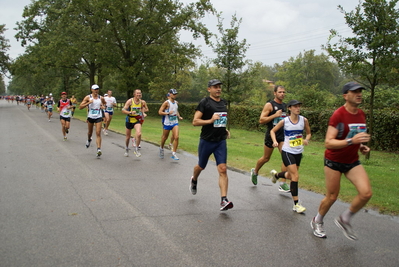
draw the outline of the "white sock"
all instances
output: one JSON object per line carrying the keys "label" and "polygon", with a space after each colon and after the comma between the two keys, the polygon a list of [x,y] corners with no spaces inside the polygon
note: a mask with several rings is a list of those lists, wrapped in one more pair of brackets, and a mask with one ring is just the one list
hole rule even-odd
{"label": "white sock", "polygon": [[321,213],[317,213],[316,217],[315,218],[315,222],[318,223],[322,223],[324,218],[325,217],[319,214]]}

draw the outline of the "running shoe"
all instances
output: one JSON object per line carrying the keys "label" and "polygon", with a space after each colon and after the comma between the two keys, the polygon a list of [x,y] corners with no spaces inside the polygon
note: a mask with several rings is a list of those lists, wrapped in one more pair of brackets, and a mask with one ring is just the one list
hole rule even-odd
{"label": "running shoe", "polygon": [[288,193],[290,192],[290,188],[287,183],[284,183],[279,186],[279,191],[282,192]]}
{"label": "running shoe", "polygon": [[67,134],[69,133],[69,129],[65,128],[66,135]]}
{"label": "running shoe", "polygon": [[276,183],[278,178],[277,178],[276,174],[277,176],[277,171],[273,169],[273,170],[270,171],[270,173],[272,177],[272,183]]}
{"label": "running shoe", "polygon": [[164,157],[164,148],[163,150],[160,146],[159,151],[159,156],[162,160]]}
{"label": "running shoe", "polygon": [[108,135],[108,131],[106,130],[104,130],[104,135],[108,136],[106,135]]}
{"label": "running shoe", "polygon": [[310,223],[311,227],[313,230],[313,234],[317,237],[321,238],[325,238],[327,237],[324,229],[324,223],[317,223],[315,222],[315,218],[314,216]]}
{"label": "running shoe", "polygon": [[259,175],[255,174],[255,170],[253,167],[251,170],[251,175],[252,183],[255,185],[257,185],[257,176]]}
{"label": "running shoe", "polygon": [[141,154],[136,145],[133,150],[135,155],[137,156],[135,157],[141,157]]}
{"label": "running shoe", "polygon": [[140,146],[139,144],[138,149],[141,149],[141,145]]}
{"label": "running shoe", "polygon": [[102,153],[100,148],[97,149],[97,155],[96,153],[97,157],[99,157],[103,154]]}
{"label": "running shoe", "polygon": [[334,219],[335,224],[341,229],[346,237],[351,240],[357,240],[357,237],[352,228],[350,224],[344,223],[341,218],[342,217],[338,217]]}
{"label": "running shoe", "polygon": [[225,211],[229,209],[233,208],[233,206],[234,206],[232,202],[227,200],[223,200],[220,205],[220,211]]}
{"label": "running shoe", "polygon": [[193,175],[190,179],[190,188],[189,186],[190,192],[194,195],[196,195],[197,191],[197,184],[194,184],[193,181]]}
{"label": "running shoe", "polygon": [[168,148],[170,150],[174,149],[173,148],[173,144],[171,143],[169,143]]}
{"label": "running shoe", "polygon": [[126,147],[124,155],[125,157],[129,157],[129,149],[127,148]]}
{"label": "running shoe", "polygon": [[50,118],[48,121],[49,122],[51,122]]}
{"label": "running shoe", "polygon": [[306,210],[307,209],[300,204],[298,203],[293,206],[293,211],[297,212],[298,213],[302,213],[306,211]]}
{"label": "running shoe", "polygon": [[174,160],[179,160],[179,159],[176,154],[172,154],[171,158]]}
{"label": "running shoe", "polygon": [[67,141],[67,137],[65,136],[63,140],[63,141]]}
{"label": "running shoe", "polygon": [[86,144],[86,148],[89,148],[91,143],[92,139],[91,139],[87,141]]}

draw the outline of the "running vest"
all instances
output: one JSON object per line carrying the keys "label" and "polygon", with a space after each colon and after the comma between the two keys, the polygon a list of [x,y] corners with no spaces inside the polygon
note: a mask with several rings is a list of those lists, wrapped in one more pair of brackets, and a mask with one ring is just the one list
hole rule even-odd
{"label": "running vest", "polygon": [[116,101],[115,97],[110,97],[106,96],[108,97],[104,97],[104,99],[106,103],[106,111],[111,112],[115,111],[114,110],[113,107],[113,103],[116,103]]}
{"label": "running vest", "polygon": [[99,98],[95,99],[93,97],[91,93],[89,96],[91,98],[93,98],[93,102],[92,103],[88,105],[88,118],[95,119],[101,118],[102,117],[101,108],[101,97],[99,94],[98,97]]}
{"label": "running vest", "polygon": [[70,105],[70,101],[68,98],[65,103],[63,100],[61,100],[59,101],[60,115],[61,116],[65,118],[69,118],[71,116],[71,112],[68,108]]}
{"label": "running vest", "polygon": [[303,116],[299,115],[298,122],[294,124],[294,123],[291,122],[290,117],[285,117],[284,120],[284,143],[282,149],[284,151],[293,154],[298,154],[302,153],[304,149],[303,142],[303,132],[305,125]]}
{"label": "running vest", "polygon": [[166,115],[163,116],[163,124],[167,126],[171,126],[179,124],[178,123],[178,119],[177,115],[178,107],[177,103],[175,101],[174,103],[169,100],[167,100],[169,104],[169,108],[165,110],[165,112],[169,112],[172,111],[172,114]]}
{"label": "running vest", "polygon": [[135,103],[133,97],[131,100],[131,106],[129,107],[129,111],[136,111],[136,114],[128,114],[126,118],[126,122],[132,123],[136,123],[138,122],[142,123],[143,119],[142,108],[142,101],[140,100],[138,104]]}
{"label": "running vest", "polygon": [[54,103],[54,101],[53,100],[49,100],[46,102],[47,108],[52,110]]}

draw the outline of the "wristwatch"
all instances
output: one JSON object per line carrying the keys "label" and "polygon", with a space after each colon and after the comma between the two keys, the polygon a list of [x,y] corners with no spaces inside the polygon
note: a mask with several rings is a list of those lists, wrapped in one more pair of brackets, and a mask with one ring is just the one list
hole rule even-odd
{"label": "wristwatch", "polygon": [[348,146],[353,144],[352,141],[351,137],[350,139],[346,139],[346,141],[348,145]]}

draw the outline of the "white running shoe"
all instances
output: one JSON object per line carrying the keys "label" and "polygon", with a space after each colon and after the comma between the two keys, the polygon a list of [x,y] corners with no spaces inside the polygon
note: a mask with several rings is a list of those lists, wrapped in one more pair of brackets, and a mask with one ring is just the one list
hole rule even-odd
{"label": "white running shoe", "polygon": [[326,234],[324,228],[324,222],[318,223],[315,222],[315,218],[313,218],[310,223],[311,227],[313,230],[313,234],[317,237],[322,238],[326,238]]}
{"label": "white running shoe", "polygon": [[306,211],[306,208],[301,205],[302,204],[297,203],[297,204],[293,206],[293,211],[297,212],[298,213],[302,213]]}
{"label": "white running shoe", "polygon": [[162,160],[164,157],[164,148],[163,150],[160,146],[159,151],[159,156]]}
{"label": "white running shoe", "polygon": [[133,150],[135,155],[137,156],[135,157],[141,157],[141,154],[137,147],[138,146],[134,146]]}
{"label": "white running shoe", "polygon": [[172,154],[171,158],[174,160],[179,160],[179,159],[176,154]]}
{"label": "white running shoe", "polygon": [[276,183],[277,179],[276,174],[277,176],[277,171],[273,169],[273,170],[270,171],[270,173],[272,177],[272,183]]}
{"label": "white running shoe", "polygon": [[86,144],[86,148],[89,148],[91,143],[92,139],[91,139],[87,141]]}

